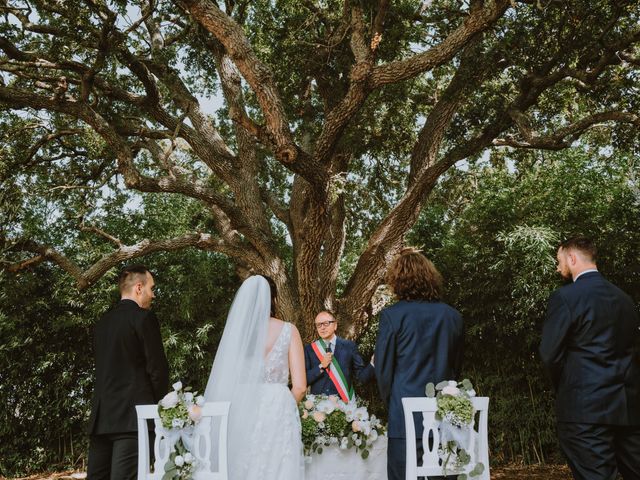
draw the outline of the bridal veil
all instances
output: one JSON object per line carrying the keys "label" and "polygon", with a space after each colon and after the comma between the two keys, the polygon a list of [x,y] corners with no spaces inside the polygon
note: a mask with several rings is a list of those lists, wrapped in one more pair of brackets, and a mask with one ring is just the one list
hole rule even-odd
{"label": "bridal veil", "polygon": [[206,387],[204,396],[207,402],[231,401],[228,434],[228,456],[230,478],[241,478],[241,473],[246,462],[246,444],[257,421],[257,407],[264,382],[265,363],[264,359],[271,302],[270,286],[263,276],[253,276],[245,280],[238,291],[229,312],[226,324]]}

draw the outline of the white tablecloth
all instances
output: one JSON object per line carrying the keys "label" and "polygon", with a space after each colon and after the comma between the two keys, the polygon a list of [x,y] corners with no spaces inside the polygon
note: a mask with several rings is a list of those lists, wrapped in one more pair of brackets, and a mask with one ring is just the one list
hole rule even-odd
{"label": "white tablecloth", "polygon": [[343,450],[336,446],[323,447],[323,454],[313,454],[310,462],[306,464],[305,473],[305,480],[387,480],[387,440],[386,436],[380,436],[371,447],[369,458],[362,460],[361,453],[354,448]]}

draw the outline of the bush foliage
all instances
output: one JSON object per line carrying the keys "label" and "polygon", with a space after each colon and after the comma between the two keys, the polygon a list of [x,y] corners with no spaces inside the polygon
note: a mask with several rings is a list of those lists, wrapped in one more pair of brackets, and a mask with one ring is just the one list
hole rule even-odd
{"label": "bush foliage", "polygon": [[[633,156],[584,148],[554,154],[526,153],[512,159],[495,153],[490,158],[454,171],[438,187],[408,241],[421,247],[441,270],[448,284],[447,301],[463,312],[466,327],[464,376],[472,380],[480,395],[491,396],[489,421],[492,462],[514,461],[541,462],[559,459],[554,430],[553,395],[536,352],[548,294],[561,283],[555,271],[555,251],[558,240],[577,232],[593,236],[600,248],[599,267],[604,274],[640,302],[640,200]],[[86,460],[87,437],[84,431],[92,388],[91,327],[100,314],[118,299],[113,271],[88,291],[78,292],[60,269],[43,264],[18,276],[0,273],[0,403],[6,407],[0,412],[0,475],[10,476],[73,465],[81,467]],[[155,272],[158,289],[155,308],[161,321],[164,341],[171,367],[171,378],[203,391],[228,308],[239,282],[231,263],[217,255],[192,250],[152,255],[144,261]],[[162,211],[182,211],[185,207],[142,198],[146,217],[160,231],[178,223],[174,214],[169,219]],[[375,320],[359,341],[363,356],[371,356],[377,328]],[[385,416],[373,385],[359,389],[375,414]]]}

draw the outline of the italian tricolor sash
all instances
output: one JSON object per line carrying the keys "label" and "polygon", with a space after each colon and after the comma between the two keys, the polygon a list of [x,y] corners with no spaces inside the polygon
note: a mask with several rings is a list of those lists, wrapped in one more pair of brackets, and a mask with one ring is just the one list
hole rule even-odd
{"label": "italian tricolor sash", "polygon": [[[353,399],[354,395],[353,387],[348,385],[345,377],[339,364],[333,355],[332,361],[329,365],[328,374],[337,390],[339,395],[343,402],[348,403]],[[322,338],[310,344],[319,360],[322,361],[326,353],[326,345]]]}

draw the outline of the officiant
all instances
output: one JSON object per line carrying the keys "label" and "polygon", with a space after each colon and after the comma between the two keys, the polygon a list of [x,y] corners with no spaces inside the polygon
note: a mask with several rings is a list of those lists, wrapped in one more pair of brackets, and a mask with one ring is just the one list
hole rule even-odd
{"label": "officiant", "polygon": [[347,404],[354,396],[353,380],[363,384],[373,380],[375,376],[374,368],[371,362],[365,362],[358,351],[357,346],[354,342],[337,336],[338,321],[332,312],[325,310],[317,314],[314,323],[320,338],[304,348],[307,380],[311,394],[337,395]]}

